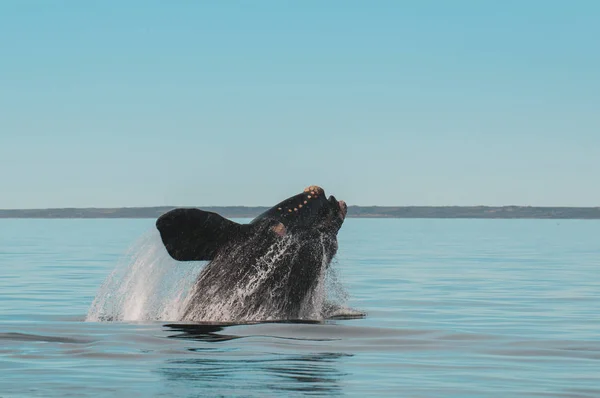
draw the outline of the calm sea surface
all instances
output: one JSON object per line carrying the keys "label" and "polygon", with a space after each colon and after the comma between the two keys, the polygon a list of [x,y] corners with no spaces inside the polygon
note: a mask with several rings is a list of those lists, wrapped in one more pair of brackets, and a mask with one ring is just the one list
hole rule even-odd
{"label": "calm sea surface", "polygon": [[[143,251],[156,242],[151,236],[142,244],[135,242],[152,231],[154,220],[5,220],[0,220],[0,397],[103,396],[140,397],[268,396],[325,395],[431,397],[600,397],[600,222],[568,220],[469,220],[347,219],[339,235],[340,249],[334,267],[347,295],[346,307],[366,312],[366,318],[306,323],[266,323],[253,325],[184,327],[157,321],[91,322],[85,319],[99,288],[117,266],[128,268],[127,250]],[[189,265],[164,262],[171,280],[190,276]],[[155,270],[142,277],[157,279]]]}

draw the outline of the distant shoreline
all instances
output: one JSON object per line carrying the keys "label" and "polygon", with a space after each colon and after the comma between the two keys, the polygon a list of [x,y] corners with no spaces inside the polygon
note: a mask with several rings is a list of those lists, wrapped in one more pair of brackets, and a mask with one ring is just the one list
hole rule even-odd
{"label": "distant shoreline", "polygon": [[[440,218],[505,219],[600,219],[600,207],[542,207],[520,206],[375,206],[349,206],[348,217],[353,218]],[[154,207],[96,208],[65,208],[43,209],[20,209],[0,210],[0,219],[19,218],[70,219],[75,218],[82,219],[105,218],[155,218],[176,207],[174,206]],[[265,211],[268,207],[224,206],[208,206],[201,209],[218,213],[229,218],[252,218]]]}

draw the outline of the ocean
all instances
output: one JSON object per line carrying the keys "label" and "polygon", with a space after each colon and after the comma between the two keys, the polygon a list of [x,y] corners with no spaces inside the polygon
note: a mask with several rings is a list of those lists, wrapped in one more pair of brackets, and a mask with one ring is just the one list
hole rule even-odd
{"label": "ocean", "polygon": [[[339,319],[236,325],[182,325],[168,320],[203,264],[177,263],[166,257],[150,219],[0,219],[0,397],[200,397],[223,396],[266,397],[297,396],[508,397],[600,397],[600,220],[347,219],[339,234],[339,252],[332,266],[328,294],[347,310]],[[120,314],[119,321],[102,321],[105,312]]]}

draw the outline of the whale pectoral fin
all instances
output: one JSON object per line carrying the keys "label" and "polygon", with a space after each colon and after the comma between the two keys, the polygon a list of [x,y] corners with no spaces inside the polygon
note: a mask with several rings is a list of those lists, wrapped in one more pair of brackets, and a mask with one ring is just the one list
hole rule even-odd
{"label": "whale pectoral fin", "polygon": [[172,258],[179,261],[199,261],[212,260],[219,249],[238,236],[243,229],[242,225],[229,220],[215,213],[193,208],[178,208],[161,215],[156,222],[156,226],[160,233],[163,244]]}

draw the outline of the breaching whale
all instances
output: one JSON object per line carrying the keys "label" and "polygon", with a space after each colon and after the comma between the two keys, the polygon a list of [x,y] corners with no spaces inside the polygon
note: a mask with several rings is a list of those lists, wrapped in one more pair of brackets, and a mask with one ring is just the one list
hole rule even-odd
{"label": "breaching whale", "polygon": [[200,273],[183,306],[181,321],[219,321],[226,322],[304,319],[315,317],[314,291],[322,286],[324,273],[337,251],[337,234],[346,216],[348,205],[332,196],[327,198],[323,189],[317,186],[309,186],[301,193],[284,200],[260,215],[247,224],[238,224],[215,213],[193,208],[176,208],[157,218],[156,225],[166,250],[173,259],[180,261],[210,261]]}

